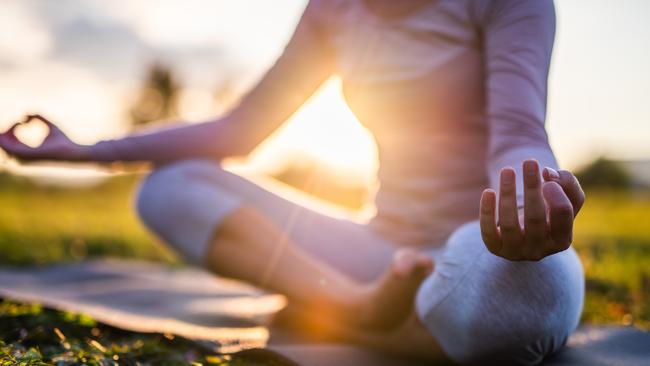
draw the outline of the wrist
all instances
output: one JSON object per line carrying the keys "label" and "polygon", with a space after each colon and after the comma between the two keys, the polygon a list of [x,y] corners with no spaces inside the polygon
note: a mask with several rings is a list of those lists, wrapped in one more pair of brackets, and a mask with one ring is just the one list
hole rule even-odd
{"label": "wrist", "polygon": [[75,144],[71,156],[71,160],[79,162],[83,162],[94,161],[93,157],[92,150],[93,145],[85,145]]}

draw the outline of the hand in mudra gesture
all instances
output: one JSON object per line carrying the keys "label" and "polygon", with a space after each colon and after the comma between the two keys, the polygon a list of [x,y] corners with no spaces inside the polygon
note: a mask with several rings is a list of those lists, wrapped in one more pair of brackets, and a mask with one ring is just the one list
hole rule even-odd
{"label": "hand in mudra gesture", "polygon": [[[0,133],[0,147],[9,155],[23,161],[48,160],[71,161],[79,161],[84,160],[85,154],[85,150],[83,146],[75,143],[66,136],[56,125],[40,115],[27,115],[23,121],[16,123],[3,133]],[[15,134],[15,130],[18,126],[32,122],[35,120],[40,121],[48,127],[49,131],[42,143],[36,147],[29,146],[19,140]]]}
{"label": "hand in mudra gesture", "polygon": [[480,223],[482,238],[489,251],[498,256],[515,261],[530,260],[537,261],[549,255],[568,249],[572,243],[574,219],[584,202],[585,196],[575,176],[567,170],[556,171],[550,168],[544,168],[541,178],[537,160],[526,160],[523,164],[524,186],[524,208],[518,208],[516,200],[515,171],[511,168],[503,168],[500,173],[498,212],[497,218],[497,196],[494,190],[488,189],[483,192],[480,204]]}

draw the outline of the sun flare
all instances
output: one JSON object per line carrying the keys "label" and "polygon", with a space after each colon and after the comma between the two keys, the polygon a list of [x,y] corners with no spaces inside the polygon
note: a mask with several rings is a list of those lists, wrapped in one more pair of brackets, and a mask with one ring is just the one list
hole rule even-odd
{"label": "sun flare", "polygon": [[348,107],[341,92],[340,79],[334,78],[323,85],[292,117],[289,121],[254,152],[250,162],[251,166],[263,170],[273,170],[290,160],[298,160],[308,158],[315,159],[324,163],[332,168],[332,173],[357,182],[366,184],[373,181],[377,167],[376,145],[370,132],[361,125]]}

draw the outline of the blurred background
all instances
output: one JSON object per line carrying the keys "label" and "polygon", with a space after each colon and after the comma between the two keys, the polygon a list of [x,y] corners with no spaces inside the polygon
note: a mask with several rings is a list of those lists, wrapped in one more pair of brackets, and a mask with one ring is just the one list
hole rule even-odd
{"label": "blurred background", "polygon": [[[307,2],[303,0],[154,0],[0,0],[0,129],[5,129],[27,113],[41,113],[60,125],[74,140],[86,144],[174,121],[199,122],[225,113],[276,59],[291,34]],[[587,272],[587,296],[583,320],[590,323],[615,323],[650,328],[650,67],[650,2],[643,0],[576,0],[557,2],[558,24],[550,83],[547,125],[551,142],[563,167],[577,172],[589,196],[576,224],[575,243]],[[39,265],[106,256],[136,258],[179,263],[177,258],[145,232],[131,209],[131,198],[143,168],[115,169],[44,164],[24,166],[4,156],[0,170],[0,265]],[[229,168],[250,174],[268,176],[351,211],[365,210],[375,188],[376,154],[373,138],[356,120],[343,101],[337,78],[328,81],[288,122],[245,161],[229,162]],[[36,124],[24,127],[17,133],[30,144],[38,144],[45,134],[44,127]]]}

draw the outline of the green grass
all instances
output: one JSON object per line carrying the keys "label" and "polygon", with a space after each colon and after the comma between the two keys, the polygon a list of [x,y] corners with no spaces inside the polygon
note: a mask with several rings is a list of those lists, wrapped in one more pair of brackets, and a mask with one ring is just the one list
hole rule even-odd
{"label": "green grass", "polygon": [[587,293],[583,315],[583,322],[598,324],[633,324],[646,329],[650,328],[650,194],[633,194],[601,191],[588,193],[587,201],[577,220],[574,242],[584,265],[587,279]]}
{"label": "green grass", "polygon": [[2,174],[0,180],[0,265],[34,265],[81,260],[87,257],[113,256],[127,258],[138,258],[159,261],[176,262],[174,255],[163,246],[156,243],[138,221],[132,208],[132,196],[138,178],[134,176],[123,176],[109,180],[97,187],[69,189],[34,185],[26,180]]}
{"label": "green grass", "polygon": [[[0,265],[40,265],[65,261],[76,261],[91,257],[115,256],[126,258],[137,258],[174,263],[179,263],[172,253],[153,239],[138,222],[132,209],[131,198],[137,180],[136,176],[120,176],[94,188],[78,189],[46,188],[5,175],[0,175]],[[583,322],[594,324],[631,324],[650,329],[650,193],[636,195],[610,191],[588,192],[587,202],[576,223],[575,246],[582,259],[587,274],[587,295],[583,316]]]}
{"label": "green grass", "polygon": [[218,355],[186,339],[170,335],[133,333],[97,323],[91,318],[85,315],[44,309],[36,304],[19,304],[7,301],[0,301],[0,366],[11,365],[31,366],[62,365],[114,366],[121,365],[167,365],[174,366],[187,365],[242,366],[281,365],[276,362],[253,360],[238,356]]}

